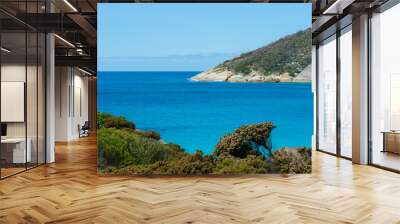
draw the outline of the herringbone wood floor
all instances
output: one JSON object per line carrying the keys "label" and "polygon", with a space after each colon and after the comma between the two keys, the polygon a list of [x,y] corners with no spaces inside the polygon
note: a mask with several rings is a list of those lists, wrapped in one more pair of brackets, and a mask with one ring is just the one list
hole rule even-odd
{"label": "herringbone wood floor", "polygon": [[101,177],[96,174],[96,147],[94,138],[87,138],[81,141],[57,145],[57,163],[40,167],[10,178],[0,181],[0,223],[210,223],[361,223],[400,223],[400,175],[366,166],[352,165],[349,161],[313,151],[313,175],[296,175],[288,177],[277,175],[230,177],[151,178],[137,177]]}

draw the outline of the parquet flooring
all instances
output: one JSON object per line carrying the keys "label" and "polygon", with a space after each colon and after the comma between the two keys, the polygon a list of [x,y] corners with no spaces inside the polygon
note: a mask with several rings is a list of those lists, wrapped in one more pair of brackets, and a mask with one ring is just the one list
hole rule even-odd
{"label": "parquet flooring", "polygon": [[96,147],[95,138],[91,137],[67,144],[57,144],[56,163],[40,167],[0,181],[0,223],[158,223],[307,223],[368,223],[375,224],[400,223],[400,175],[368,166],[351,165],[351,162],[318,152],[313,152],[313,175],[295,175],[287,177],[276,175],[227,177],[165,177],[161,178],[131,177],[110,177],[98,176],[96,172]]}

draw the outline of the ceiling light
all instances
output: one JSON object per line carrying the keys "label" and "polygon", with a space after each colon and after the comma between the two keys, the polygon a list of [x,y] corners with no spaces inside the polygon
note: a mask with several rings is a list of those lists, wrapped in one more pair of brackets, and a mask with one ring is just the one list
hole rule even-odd
{"label": "ceiling light", "polygon": [[75,45],[74,45],[70,42],[60,36],[56,34],[53,35],[68,45],[73,48],[75,48]]}
{"label": "ceiling light", "polygon": [[78,55],[83,55],[84,54],[83,49],[79,48],[77,48],[76,51]]}
{"label": "ceiling light", "polygon": [[78,71],[79,70],[84,73],[90,76],[92,76],[92,73],[89,72],[78,67]]}
{"label": "ceiling light", "polygon": [[67,0],[63,0],[65,4],[67,4],[74,12],[78,12],[78,10]]}
{"label": "ceiling light", "polygon": [[12,51],[6,48],[2,47],[0,48],[2,52],[3,51],[7,53],[10,53]]}

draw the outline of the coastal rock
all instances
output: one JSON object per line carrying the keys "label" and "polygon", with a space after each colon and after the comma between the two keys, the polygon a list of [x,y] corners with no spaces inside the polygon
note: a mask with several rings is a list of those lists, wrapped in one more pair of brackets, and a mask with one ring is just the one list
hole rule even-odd
{"label": "coastal rock", "polygon": [[295,82],[310,82],[311,80],[311,73],[312,73],[311,69],[311,65],[308,65],[302,72],[297,75],[294,79]]}
{"label": "coastal rock", "polygon": [[213,68],[204,72],[198,74],[190,78],[193,81],[216,82],[311,82],[311,65],[309,65],[301,72],[293,77],[287,73],[279,74],[272,74],[267,76],[260,73],[256,71],[253,71],[246,75],[242,74],[236,74],[223,68]]}
{"label": "coastal rock", "polygon": [[231,72],[226,70],[217,68],[214,68],[198,74],[197,75],[190,78],[193,81],[214,81],[214,82],[218,81],[222,82],[223,81],[228,81],[230,77],[234,75],[235,74]]}

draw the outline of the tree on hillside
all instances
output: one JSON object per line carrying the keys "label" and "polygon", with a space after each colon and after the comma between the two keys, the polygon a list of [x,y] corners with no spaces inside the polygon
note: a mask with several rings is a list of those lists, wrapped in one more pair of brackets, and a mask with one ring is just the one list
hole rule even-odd
{"label": "tree on hillside", "polygon": [[246,125],[242,126],[231,133],[223,137],[216,146],[214,151],[214,155],[218,156],[226,156],[230,155],[236,157],[245,158],[249,155],[261,155],[265,156],[265,152],[268,152],[268,156],[273,156],[271,142],[270,138],[270,134],[272,130],[275,126],[270,122],[264,122],[259,124],[251,125]]}
{"label": "tree on hillside", "polygon": [[267,76],[273,74],[282,74],[287,73],[291,76],[294,77],[306,68],[311,62],[311,41],[312,37],[310,27],[308,29],[286,36],[268,45],[243,54],[238,57],[226,61],[216,67],[224,68],[232,72],[246,75],[251,73],[253,70]]}
{"label": "tree on hillside", "polygon": [[107,128],[126,129],[135,130],[135,124],[124,117],[120,116],[115,116],[108,113],[98,112],[97,117],[97,122],[98,128]]}

